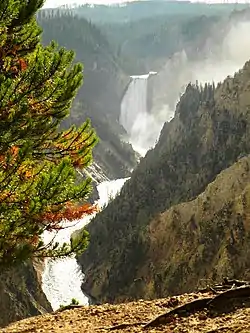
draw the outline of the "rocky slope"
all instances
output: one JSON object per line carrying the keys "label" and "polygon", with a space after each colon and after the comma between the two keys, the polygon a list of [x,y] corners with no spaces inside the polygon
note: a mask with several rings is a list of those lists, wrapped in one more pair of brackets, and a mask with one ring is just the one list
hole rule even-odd
{"label": "rocky slope", "polygon": [[38,270],[42,269],[38,263],[34,264],[28,262],[26,263],[20,264],[13,268],[6,269],[8,268],[1,269],[0,278],[0,327],[5,326],[11,322],[19,320],[28,317],[46,313],[52,311],[52,309],[41,288],[40,274]]}
{"label": "rocky slope", "polygon": [[185,312],[181,315],[177,316],[168,317],[168,320],[163,320],[154,327],[144,328],[145,324],[159,316],[171,310],[177,306],[181,306],[188,302],[196,301],[204,298],[208,299],[214,296],[210,293],[193,293],[165,299],[157,299],[153,301],[143,301],[114,305],[107,304],[100,306],[81,307],[77,309],[64,311],[24,320],[13,324],[0,331],[3,333],[12,333],[25,332],[30,333],[65,332],[79,333],[124,332],[166,332],[189,333],[196,332],[213,333],[217,332],[240,333],[248,333],[250,329],[250,307],[249,298],[239,301],[234,300],[228,301],[223,310],[220,306],[212,310],[204,309],[193,313]]}
{"label": "rocky slope", "polygon": [[[86,274],[86,279],[83,288],[99,301],[115,302],[133,298],[163,296],[177,292],[187,291],[202,279],[216,278],[225,273],[232,276],[246,274],[249,267],[247,256],[247,243],[249,239],[248,222],[248,202],[243,191],[249,190],[239,183],[248,181],[248,162],[234,165],[232,170],[227,170],[221,177],[225,178],[221,183],[214,179],[221,172],[232,165],[241,157],[250,153],[250,61],[232,78],[228,78],[216,88],[212,85],[207,85],[203,88],[189,84],[177,107],[174,119],[165,125],[155,149],[149,151],[122,190],[120,195],[87,226],[91,236],[89,248],[79,259]],[[213,188],[231,183],[226,197],[222,188],[213,194],[218,205],[209,209],[209,199],[204,199],[211,196],[209,184],[215,181]],[[196,202],[187,203],[169,211],[170,207],[195,199]],[[242,202],[246,202],[246,208],[239,209]],[[192,278],[184,280],[185,274],[190,274]],[[232,264],[226,263],[235,256]],[[203,197],[196,197],[204,192]],[[181,251],[183,245],[185,253]]]}
{"label": "rocky slope", "polygon": [[209,281],[219,281],[225,276],[236,277],[246,279],[250,278],[249,246],[250,236],[250,222],[249,218],[250,208],[250,157],[242,159],[218,175],[213,183],[208,185],[205,191],[194,200],[174,206],[151,221],[148,228],[149,246],[147,253],[148,259],[136,273],[142,278],[137,284],[147,298],[163,295],[181,293],[185,291],[190,291]]}

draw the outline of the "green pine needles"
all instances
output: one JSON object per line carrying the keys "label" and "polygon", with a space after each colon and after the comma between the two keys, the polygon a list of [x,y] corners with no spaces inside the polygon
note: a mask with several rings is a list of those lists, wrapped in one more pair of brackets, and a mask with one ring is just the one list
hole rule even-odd
{"label": "green pine needles", "polygon": [[88,237],[87,232],[82,232],[80,237],[68,244],[42,244],[41,235],[46,230],[56,230],[60,228],[59,222],[64,218],[72,220],[93,212],[95,208],[85,202],[91,190],[90,179],[86,179],[81,183],[76,185],[76,168],[85,168],[92,161],[92,150],[97,141],[97,137],[88,119],[80,128],[72,127],[66,131],[61,131],[59,127],[60,123],[69,113],[73,99],[82,83],[82,68],[80,64],[72,65],[74,53],[59,47],[53,42],[47,47],[43,47],[40,42],[41,30],[36,23],[35,14],[43,4],[44,0],[1,0],[0,7],[0,265],[10,264],[36,256],[41,257],[54,257],[63,256],[82,251],[86,248]]}

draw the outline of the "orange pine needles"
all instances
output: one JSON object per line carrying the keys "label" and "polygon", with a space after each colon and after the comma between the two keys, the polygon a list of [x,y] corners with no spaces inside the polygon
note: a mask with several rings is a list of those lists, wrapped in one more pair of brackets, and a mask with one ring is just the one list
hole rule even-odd
{"label": "orange pine needles", "polygon": [[17,156],[18,154],[19,148],[16,146],[12,146],[10,149],[10,151],[13,156]]}
{"label": "orange pine needles", "polygon": [[19,67],[21,71],[22,71],[26,70],[28,66],[27,65],[26,61],[24,59],[20,58],[19,60],[18,58]]}
{"label": "orange pine needles", "polygon": [[0,166],[5,170],[13,166],[16,162],[18,158],[18,156],[19,148],[16,146],[11,146],[4,155],[0,155]]}
{"label": "orange pine needles", "polygon": [[61,227],[58,223],[65,219],[69,221],[71,221],[82,218],[84,216],[90,215],[99,211],[98,207],[97,205],[85,204],[81,206],[73,205],[75,204],[68,203],[63,211],[55,212],[47,212],[43,214],[39,217],[39,220],[43,221],[44,224],[48,225],[47,230],[53,229],[53,230],[57,229],[61,229],[64,227]]}

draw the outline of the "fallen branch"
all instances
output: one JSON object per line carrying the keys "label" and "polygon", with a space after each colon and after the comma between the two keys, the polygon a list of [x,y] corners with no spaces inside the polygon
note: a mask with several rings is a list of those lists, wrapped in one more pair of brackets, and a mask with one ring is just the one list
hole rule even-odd
{"label": "fallen branch", "polygon": [[175,315],[181,315],[198,311],[204,309],[207,305],[213,298],[212,297],[208,297],[206,298],[197,299],[195,300],[187,303],[181,306],[179,306],[174,309],[160,315],[146,324],[143,328],[154,327],[158,326],[167,322],[172,319]]}
{"label": "fallen branch", "polygon": [[192,313],[212,307],[217,307],[223,305],[228,302],[229,299],[240,298],[250,297],[250,283],[233,289],[228,290],[217,295],[213,297],[203,298],[192,301],[160,315],[146,324],[143,328],[155,327],[166,323],[172,320],[175,315],[182,316],[189,313]]}
{"label": "fallen branch", "polygon": [[209,301],[207,305],[210,306],[217,306],[229,299],[235,298],[250,297],[250,285],[245,285],[247,286],[236,287],[238,288],[228,290],[215,296],[211,301]]}

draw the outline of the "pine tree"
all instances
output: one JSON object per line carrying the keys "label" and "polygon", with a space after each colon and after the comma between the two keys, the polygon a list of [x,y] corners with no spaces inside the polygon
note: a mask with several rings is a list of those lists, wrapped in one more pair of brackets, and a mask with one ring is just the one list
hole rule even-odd
{"label": "pine tree", "polygon": [[53,257],[69,255],[78,251],[82,251],[86,248],[88,237],[87,232],[82,232],[80,237],[70,244],[65,244],[61,247],[57,244],[44,244],[41,239],[42,233],[46,230],[60,230],[60,221],[64,218],[71,220],[93,212],[95,208],[85,202],[91,189],[91,180],[87,178],[81,183],[76,185],[76,168],[84,168],[91,162],[93,145],[97,142],[97,138],[88,119],[80,128],[72,127],[66,131],[60,130],[59,126],[61,121],[67,116],[76,93],[82,82],[82,66],[78,64],[72,65],[73,52],[60,48],[53,42],[47,47],[42,47],[40,40],[41,30],[37,24],[35,14],[43,4],[44,0],[1,0],[0,5],[0,265],[12,263],[36,256],[40,257],[45,256]]}

